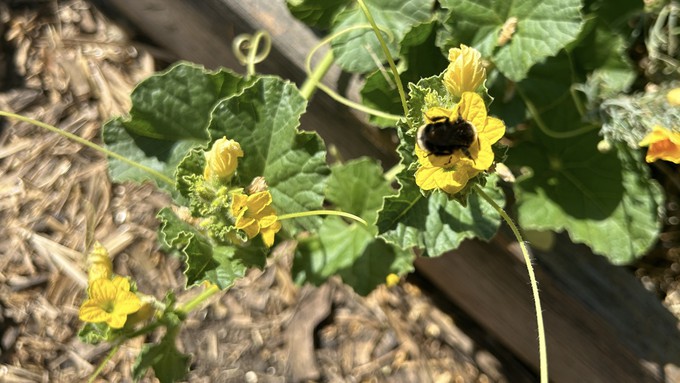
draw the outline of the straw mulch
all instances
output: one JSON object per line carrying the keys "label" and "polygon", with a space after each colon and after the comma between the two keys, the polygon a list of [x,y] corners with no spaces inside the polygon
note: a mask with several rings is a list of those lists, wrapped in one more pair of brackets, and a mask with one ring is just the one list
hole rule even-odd
{"label": "straw mulch", "polygon": [[[38,382],[85,381],[107,354],[108,344],[93,346],[81,343],[76,336],[81,324],[76,316],[85,291],[85,254],[94,238],[110,249],[116,273],[133,277],[142,292],[162,297],[170,289],[186,300],[196,289],[185,292],[181,261],[157,250],[155,213],[170,200],[149,185],[111,184],[104,157],[96,151],[35,126],[6,119],[0,121],[0,283],[0,382]],[[284,247],[265,271],[253,271],[231,291],[212,300],[206,307],[193,313],[184,325],[179,349],[194,356],[188,381],[199,382],[369,381],[444,382],[531,381],[531,374],[473,325],[466,326],[478,341],[472,339],[416,285],[406,282],[394,289],[380,289],[365,300],[335,280],[319,288],[294,286],[288,272],[288,253]],[[85,1],[0,2],[0,109],[15,112],[48,123],[98,144],[101,123],[130,109],[129,94],[134,84],[156,70],[153,57],[133,45],[126,33]],[[138,338],[126,344],[104,367],[100,380],[114,382],[131,381],[130,368],[143,343],[158,339],[159,333],[144,339]],[[145,380],[156,381],[150,373]]]}

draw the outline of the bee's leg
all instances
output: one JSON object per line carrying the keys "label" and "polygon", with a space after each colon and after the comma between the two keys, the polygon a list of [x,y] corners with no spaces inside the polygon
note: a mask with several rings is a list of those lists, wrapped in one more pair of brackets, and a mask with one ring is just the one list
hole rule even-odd
{"label": "bee's leg", "polygon": [[476,163],[474,158],[472,156],[469,150],[470,149],[465,148],[461,150],[463,151],[463,153],[470,159],[474,162],[472,163]]}

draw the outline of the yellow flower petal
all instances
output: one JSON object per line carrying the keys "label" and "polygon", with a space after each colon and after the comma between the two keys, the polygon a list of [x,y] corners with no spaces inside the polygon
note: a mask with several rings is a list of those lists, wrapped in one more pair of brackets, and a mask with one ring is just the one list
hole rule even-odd
{"label": "yellow flower petal", "polygon": [[113,300],[115,297],[117,289],[115,285],[110,280],[102,278],[94,281],[89,285],[88,290],[88,294],[90,299],[94,301],[102,301]]}
{"label": "yellow flower petal", "polygon": [[437,188],[437,183],[436,179],[438,174],[444,170],[438,167],[431,167],[421,166],[416,170],[415,177],[415,181],[418,186],[423,190],[431,190]]}
{"label": "yellow flower petal", "polygon": [[459,113],[462,118],[471,123],[477,129],[478,133],[484,130],[487,119],[487,113],[486,106],[482,98],[478,94],[470,92],[464,92],[459,103]]}
{"label": "yellow flower petal", "polygon": [[127,315],[135,312],[139,310],[142,306],[142,302],[137,295],[129,291],[118,291],[115,300],[113,313],[121,313]]}
{"label": "yellow flower petal", "polygon": [[449,59],[450,63],[444,76],[444,83],[448,91],[455,96],[460,96],[465,92],[474,92],[486,81],[486,72],[481,60],[481,53],[474,49],[461,44],[460,48],[453,48],[449,50]]}
{"label": "yellow flower petal", "polygon": [[261,231],[261,235],[263,242],[267,247],[271,247],[274,242],[275,234],[280,230],[281,226],[280,222],[277,221],[267,227],[263,227]]}
{"label": "yellow flower petal", "polygon": [[674,88],[667,93],[667,100],[670,105],[675,106],[680,106],[680,88]]}
{"label": "yellow flower petal", "polygon": [[659,159],[673,162],[677,164],[680,163],[680,132],[671,131],[659,126],[654,126],[652,130],[639,144],[641,146],[648,146],[648,151],[645,160],[649,163],[653,162]]}
{"label": "yellow flower petal", "polygon": [[482,171],[489,169],[493,163],[494,159],[494,153],[491,145],[486,137],[482,136],[478,138],[479,142],[479,150],[475,152],[473,156],[475,160],[471,162],[471,167],[477,170]]}
{"label": "yellow flower petal", "polygon": [[248,237],[250,239],[256,236],[260,232],[259,226],[257,220],[253,218],[243,217],[237,221],[235,226],[239,229],[244,231]]}
{"label": "yellow flower petal", "polygon": [[111,328],[118,329],[123,327],[127,319],[127,315],[126,314],[118,313],[111,313],[107,321],[106,322]]}
{"label": "yellow flower petal", "polygon": [[491,144],[495,143],[503,137],[505,133],[505,126],[503,121],[499,119],[491,117],[488,117],[484,125],[478,133],[480,137],[481,136],[485,137]]}
{"label": "yellow flower petal", "polygon": [[243,157],[244,154],[238,142],[223,137],[214,143],[210,151],[205,153],[206,162],[206,166],[204,170],[204,178],[209,181],[213,179],[226,180],[232,177],[235,172],[238,165],[238,158]]}
{"label": "yellow flower petal", "polygon": [[79,310],[79,319],[84,322],[97,323],[104,322],[108,320],[110,316],[110,313],[106,312],[99,306],[98,302],[88,299],[81,306]]}
{"label": "yellow flower petal", "polygon": [[252,213],[250,214],[256,215],[260,214],[263,209],[272,203],[272,199],[271,195],[269,191],[262,191],[248,196],[248,210]]}

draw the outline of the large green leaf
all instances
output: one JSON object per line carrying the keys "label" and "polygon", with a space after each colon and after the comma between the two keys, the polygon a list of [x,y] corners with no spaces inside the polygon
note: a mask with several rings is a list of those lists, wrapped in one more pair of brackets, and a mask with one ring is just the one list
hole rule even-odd
{"label": "large green leaf", "polygon": [[[435,40],[438,23],[433,21],[413,26],[407,33],[402,42],[400,52],[400,77],[403,84],[417,83],[421,78],[439,74],[446,68],[448,62],[435,45]],[[361,91],[362,101],[367,106],[397,115],[403,114],[400,98],[391,74],[379,70],[368,75]],[[378,117],[371,116],[369,121],[380,126],[394,126],[394,121]]]}
{"label": "large green leaf", "polygon": [[175,344],[177,334],[179,330],[179,324],[170,327],[161,341],[156,344],[145,344],[138,355],[133,367],[133,379],[138,382],[149,368],[153,368],[156,378],[162,383],[171,383],[184,380],[189,370],[190,356],[180,353]]}
{"label": "large green leaf", "polygon": [[340,11],[351,3],[351,0],[287,0],[287,5],[291,13],[298,19],[310,26],[325,29],[331,26],[335,18]]}
{"label": "large green leaf", "polygon": [[[239,163],[238,174],[241,185],[246,185],[256,177],[263,176],[268,184],[273,198],[273,203],[279,214],[302,212],[321,208],[324,197],[325,180],[329,170],[325,161],[326,150],[323,143],[316,133],[302,132],[297,129],[300,116],[305,110],[306,102],[294,85],[275,77],[261,77],[251,86],[245,89],[239,96],[223,100],[213,110],[209,131],[213,141],[224,136],[239,142],[244,154]],[[294,232],[300,229],[312,229],[321,222],[317,217],[283,221],[286,228]]]}
{"label": "large green leaf", "polygon": [[[248,83],[241,77],[225,69],[213,72],[192,64],[180,63],[163,73],[153,75],[139,84],[132,93],[132,107],[128,118],[115,118],[103,126],[103,140],[107,148],[125,157],[155,170],[172,179],[177,165],[192,146],[206,143],[208,139],[207,128],[211,110],[220,99],[236,94]],[[154,180],[160,187],[173,192],[174,187],[143,171],[111,157],[109,164],[109,168],[112,179],[116,181],[134,180],[139,182],[150,179]]]}
{"label": "large green leaf", "polygon": [[[483,56],[491,58],[499,70],[508,78],[514,81],[518,81],[524,78],[532,66],[555,54],[578,36],[582,23],[580,12],[581,0],[441,0],[442,7],[448,9],[450,13],[447,23],[447,31],[441,39],[445,49],[464,43],[479,49]],[[498,38],[505,23],[512,17],[516,17],[516,28],[509,41],[503,45],[499,44]]]}
{"label": "large green leaf", "polygon": [[382,169],[378,163],[371,159],[363,158],[332,166],[331,175],[328,180],[326,192],[327,199],[339,209],[362,217],[370,225],[374,225],[377,217],[377,212],[382,206],[384,197],[393,193],[393,189],[384,178]]}
{"label": "large green leaf", "polygon": [[[365,2],[376,23],[381,29],[392,56],[396,56],[399,50],[399,45],[405,34],[412,26],[426,21],[430,18],[434,0],[405,0],[401,1],[385,0],[366,0]],[[340,34],[331,43],[333,51],[336,58],[336,63],[349,72],[365,73],[377,69],[381,63],[387,60],[372,29],[363,28]],[[331,32],[339,33],[346,29],[360,25],[368,25],[368,21],[360,8],[356,6],[346,10],[339,14]]]}
{"label": "large green leaf", "polygon": [[298,282],[321,283],[331,276],[340,275],[345,283],[352,286],[358,294],[367,294],[380,284],[385,283],[386,276],[391,273],[402,274],[412,270],[412,253],[398,249],[373,236],[378,232],[375,224],[377,212],[382,206],[384,197],[395,192],[384,178],[382,170],[376,161],[369,159],[360,159],[341,164],[333,165],[327,185],[326,198],[339,209],[359,216],[368,222],[368,227],[358,223],[348,223],[337,217],[328,217],[315,235],[310,236],[300,241],[294,262],[293,271]]}
{"label": "large green leaf", "polygon": [[[450,199],[443,192],[434,192],[425,198],[414,181],[414,171],[407,170],[398,176],[401,187],[398,195],[386,198],[385,205],[378,218],[378,226],[381,237],[403,249],[415,247],[425,249],[426,256],[438,256],[459,246],[464,239],[469,238],[491,239],[500,225],[500,216],[497,211],[475,192],[468,196],[467,207],[458,202]],[[483,190],[500,205],[504,205],[503,193],[496,185],[497,176],[490,176]]]}
{"label": "large green leaf", "polygon": [[647,170],[640,166],[641,162],[623,149],[618,152],[601,153],[595,148],[599,139],[595,131],[578,137],[559,140],[547,137],[512,148],[509,164],[531,169],[531,176],[522,177],[515,187],[518,205],[519,224],[526,229],[567,231],[573,241],[588,244],[594,252],[604,255],[612,262],[618,264],[630,262],[644,253],[655,241],[659,231],[658,212],[662,199],[660,187],[650,177]]}
{"label": "large green leaf", "polygon": [[357,223],[349,224],[337,217],[328,217],[320,228],[317,234],[306,238],[299,242],[295,257],[292,271],[298,283],[308,282],[316,284],[322,283],[328,278],[334,275],[340,275],[345,283],[351,286],[359,294],[366,295],[379,285],[385,283],[386,278],[391,272],[400,275],[412,270],[413,254],[409,251],[404,251],[373,237],[372,230]]}

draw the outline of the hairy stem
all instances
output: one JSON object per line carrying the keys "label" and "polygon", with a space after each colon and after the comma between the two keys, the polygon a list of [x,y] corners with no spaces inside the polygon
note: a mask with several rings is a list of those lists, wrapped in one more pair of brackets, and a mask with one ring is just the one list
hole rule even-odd
{"label": "hairy stem", "polygon": [[548,383],[548,371],[547,350],[545,333],[542,310],[539,295],[538,285],[535,274],[530,255],[525,243],[517,227],[507,213],[487,194],[477,185],[473,185],[475,191],[495,209],[502,217],[511,229],[519,244],[523,255],[530,281],[535,307],[539,345],[539,351],[541,383]]}
{"label": "hairy stem", "polygon": [[359,6],[365,15],[373,29],[376,36],[387,59],[391,69],[398,90],[405,117],[408,113],[408,108],[404,88],[394,61],[390,53],[386,43],[382,36],[378,27],[374,20],[370,11],[367,7],[363,0],[356,0]]}
{"label": "hairy stem", "polygon": [[16,119],[45,129],[54,132],[80,144],[91,148],[110,157],[114,158],[143,171],[154,177],[156,179],[174,187],[174,181],[165,175],[153,169],[128,159],[127,158],[98,145],[73,134],[53,126],[27,117],[12,113],[3,111],[0,111],[0,116],[3,116]]}
{"label": "hairy stem", "polygon": [[319,86],[321,80],[327,72],[331,66],[333,62],[333,53],[329,50],[324,56],[320,62],[314,70],[309,73],[307,78],[301,87],[300,91],[303,97],[307,100],[309,100],[313,94],[315,89]]}
{"label": "hairy stem", "polygon": [[366,221],[359,217],[350,213],[334,210],[313,210],[311,211],[300,212],[281,215],[277,218],[280,220],[292,219],[296,218],[312,216],[326,215],[330,215],[339,216],[351,219],[360,223],[364,225],[368,225]]}

